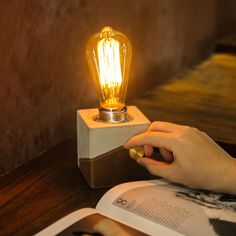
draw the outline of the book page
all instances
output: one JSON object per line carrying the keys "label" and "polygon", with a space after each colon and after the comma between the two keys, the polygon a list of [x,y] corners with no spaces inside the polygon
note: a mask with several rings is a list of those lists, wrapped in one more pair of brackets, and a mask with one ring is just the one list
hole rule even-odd
{"label": "book page", "polygon": [[62,218],[46,228],[41,231],[34,236],[41,236],[56,235],[62,231],[75,223],[88,216],[94,214],[98,213],[97,212],[95,209],[89,208],[85,208],[75,211],[68,215]]}
{"label": "book page", "polygon": [[[96,210],[91,208],[83,208],[72,213],[59,220],[53,224],[43,230],[37,234],[35,235],[38,236],[43,236],[56,235],[60,236],[83,235],[88,235],[92,233],[94,225],[100,221],[105,218],[110,218],[111,217],[107,217],[100,213]],[[115,219],[111,219],[114,221],[119,225],[120,229],[134,236],[147,236],[147,234],[141,232],[133,228],[116,221]],[[83,233],[83,234],[80,232],[87,232],[88,234]]]}
{"label": "book page", "polygon": [[155,180],[153,181],[143,181],[127,183],[117,186],[104,195],[97,205],[97,209],[106,213],[123,222],[125,222],[150,235],[174,235],[178,234],[189,235],[233,235],[236,231],[236,198],[233,196],[189,189],[172,185],[165,181]]}

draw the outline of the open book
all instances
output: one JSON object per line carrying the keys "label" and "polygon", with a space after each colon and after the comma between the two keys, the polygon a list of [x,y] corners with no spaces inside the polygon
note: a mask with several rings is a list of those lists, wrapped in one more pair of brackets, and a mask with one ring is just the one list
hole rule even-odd
{"label": "open book", "polygon": [[222,194],[205,191],[199,191],[178,186],[162,180],[152,180],[148,181],[140,181],[121,184],[108,191],[99,201],[95,209],[89,208],[84,208],[76,211],[70,214],[51,225],[37,234],[38,236],[49,235],[70,235],[79,230],[91,232],[92,226],[105,217],[112,219],[119,223],[124,229],[132,235],[163,235],[167,236],[172,235],[205,235],[209,236],[214,235],[236,235],[236,196]]}

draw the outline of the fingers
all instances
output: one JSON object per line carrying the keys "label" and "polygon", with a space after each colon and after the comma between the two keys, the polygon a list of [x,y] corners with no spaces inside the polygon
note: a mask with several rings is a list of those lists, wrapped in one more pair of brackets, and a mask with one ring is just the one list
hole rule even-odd
{"label": "fingers", "polygon": [[166,161],[170,163],[174,161],[174,157],[172,153],[164,148],[160,148],[159,150],[161,154]]}
{"label": "fingers", "polygon": [[141,165],[145,167],[151,174],[159,176],[165,178],[170,179],[170,176],[172,176],[172,168],[173,164],[171,164],[164,162],[154,160],[150,158],[140,158],[137,162]]}
{"label": "fingers", "polygon": [[167,133],[147,131],[147,132],[135,136],[130,139],[124,146],[126,148],[130,148],[139,145],[148,145],[154,147],[164,148],[170,151],[172,151],[173,147],[173,140],[171,135]]}
{"label": "fingers", "polygon": [[[144,145],[160,147],[166,147],[169,151],[170,143],[169,145],[170,139],[166,139],[171,137],[171,133],[172,133],[184,127],[184,126],[179,125],[167,122],[155,121],[150,125],[149,129],[144,133],[133,137],[123,146],[126,148],[134,147],[136,145]],[[150,156],[153,151],[150,147],[144,147],[146,156]],[[156,140],[155,138],[154,136],[156,136]],[[165,136],[166,138],[165,140],[164,141]],[[147,139],[147,140],[144,139],[148,138]]]}
{"label": "fingers", "polygon": [[144,145],[143,148],[144,146],[145,156],[151,156],[153,153],[153,147],[149,145]]}
{"label": "fingers", "polygon": [[168,132],[168,133],[176,131],[176,130],[181,128],[183,126],[167,122],[156,121],[154,122],[150,125],[148,129],[149,131],[153,131]]}

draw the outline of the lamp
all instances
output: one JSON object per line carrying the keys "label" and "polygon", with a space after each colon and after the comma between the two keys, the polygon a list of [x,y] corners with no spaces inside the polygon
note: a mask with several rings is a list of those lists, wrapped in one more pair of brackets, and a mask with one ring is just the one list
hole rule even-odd
{"label": "lamp", "polygon": [[89,109],[81,109],[77,111],[77,139],[78,165],[82,173],[91,188],[95,188],[111,186],[126,181],[138,179],[147,177],[147,173],[130,158],[128,152],[122,146],[129,138],[146,130],[149,126],[150,122],[136,106],[125,106],[125,98],[127,89],[132,50],[129,39],[123,34],[114,30],[110,27],[104,27],[101,32],[97,33],[90,37],[86,46],[86,56],[91,76],[94,82],[98,95],[100,104],[99,111],[95,108]]}
{"label": "lamp", "polygon": [[127,89],[130,66],[132,51],[131,45],[129,39],[123,34],[117,31],[115,31],[110,27],[104,27],[101,32],[94,34],[88,41],[86,48],[86,56],[91,74],[99,97],[100,104],[98,120],[106,122],[115,123],[124,122],[128,120],[127,115],[127,109],[125,103],[125,98]]}

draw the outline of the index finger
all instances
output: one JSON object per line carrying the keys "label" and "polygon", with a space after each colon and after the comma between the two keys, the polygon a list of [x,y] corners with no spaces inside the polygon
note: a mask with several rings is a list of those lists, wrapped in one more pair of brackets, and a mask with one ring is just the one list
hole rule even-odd
{"label": "index finger", "polygon": [[126,148],[130,148],[139,145],[149,145],[154,147],[163,148],[164,148],[170,151],[173,151],[173,139],[171,134],[162,132],[157,132],[147,131],[147,132],[134,136],[130,139],[128,141],[124,146]]}
{"label": "index finger", "polygon": [[173,132],[182,127],[181,125],[176,124],[168,122],[157,121],[153,121],[155,122],[152,122],[148,129],[148,130],[153,131],[169,132]]}

